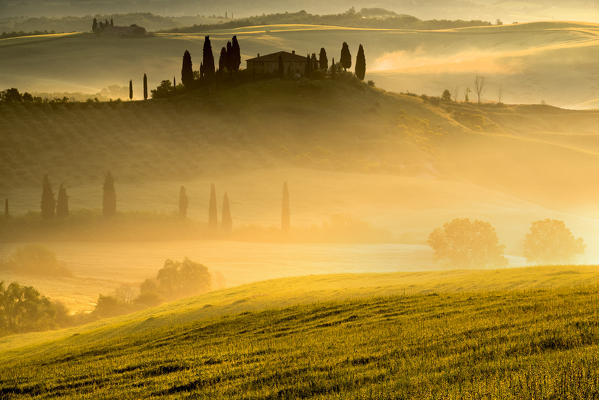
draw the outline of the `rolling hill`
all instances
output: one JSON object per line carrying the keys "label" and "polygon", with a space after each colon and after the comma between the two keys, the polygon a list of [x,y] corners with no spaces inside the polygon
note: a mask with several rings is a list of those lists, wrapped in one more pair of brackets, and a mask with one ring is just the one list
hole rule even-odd
{"label": "rolling hill", "polygon": [[483,271],[462,271],[403,274],[318,276],[271,281],[220,291],[135,314],[60,331],[12,336],[0,340],[2,395],[7,398],[88,397],[122,396],[126,398],[178,398],[185,396],[220,398],[329,398],[371,396],[396,399],[398,395],[422,398],[494,396],[505,399],[527,397],[592,399],[597,393],[597,345],[599,337],[595,320],[598,276],[597,268],[566,267]]}

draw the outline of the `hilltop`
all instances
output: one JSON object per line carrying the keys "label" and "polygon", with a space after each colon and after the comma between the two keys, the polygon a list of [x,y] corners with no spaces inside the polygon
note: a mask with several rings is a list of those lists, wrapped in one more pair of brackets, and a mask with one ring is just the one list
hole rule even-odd
{"label": "hilltop", "polygon": [[581,399],[591,398],[596,391],[597,327],[592,323],[597,288],[589,286],[597,282],[597,268],[569,267],[492,271],[473,271],[325,276],[291,278],[228,289],[138,313],[67,330],[2,338],[0,354],[3,394],[11,397],[59,395],[68,398],[84,393],[90,396],[177,397],[186,394],[215,398],[238,397],[353,397],[369,393],[384,398],[399,394],[430,399],[445,395],[462,397],[474,394],[521,399],[522,393],[544,397],[571,395]]}

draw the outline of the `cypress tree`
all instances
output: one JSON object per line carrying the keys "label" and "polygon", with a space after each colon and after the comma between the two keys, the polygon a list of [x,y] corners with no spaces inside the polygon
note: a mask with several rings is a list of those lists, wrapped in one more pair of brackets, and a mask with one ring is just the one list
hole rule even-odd
{"label": "cypress tree", "polygon": [[4,208],[4,215],[7,220],[9,217],[9,203],[8,198],[5,199]]}
{"label": "cypress tree", "polygon": [[366,67],[366,63],[364,51],[362,44],[360,44],[356,60],[355,71],[355,75],[362,81],[363,81],[365,77]]}
{"label": "cypress tree", "polygon": [[216,198],[215,185],[211,183],[211,188],[209,206],[209,225],[210,229],[214,231],[216,230],[218,226],[217,215],[217,203]]}
{"label": "cypress tree", "polygon": [[110,26],[113,27],[114,26],[113,19],[112,17],[110,20]]}
{"label": "cypress tree", "polygon": [[311,59],[309,53],[306,58],[305,72],[305,76],[308,77],[312,76],[311,75]]}
{"label": "cypress tree", "polygon": [[282,209],[282,214],[281,225],[282,231],[286,233],[290,230],[290,203],[288,186],[286,181],[283,186]]}
{"label": "cypress tree", "polygon": [[147,100],[148,96],[147,80],[147,76],[144,72],[143,81],[143,90],[144,100]]}
{"label": "cypress tree", "polygon": [[239,44],[236,36],[233,36],[232,41],[232,59],[233,59],[232,63],[233,71],[237,72],[239,70],[241,63],[241,59],[240,46]]}
{"label": "cypress tree", "polygon": [[92,32],[96,33],[98,30],[98,23],[96,18],[93,19],[92,28]]}
{"label": "cypress tree", "polygon": [[281,78],[285,77],[284,76],[284,65],[282,55],[279,55],[278,60],[278,73]]}
{"label": "cypress tree", "polygon": [[223,73],[228,69],[228,56],[226,47],[222,47],[221,50],[219,58],[219,70],[222,74]]}
{"label": "cypress tree", "polygon": [[116,213],[116,193],[114,183],[114,179],[111,173],[107,172],[105,176],[103,187],[103,215],[106,217],[113,217]]}
{"label": "cypress tree", "polygon": [[337,69],[334,58],[332,59],[331,70],[331,77],[334,78],[336,74],[336,67]]}
{"label": "cypress tree", "polygon": [[182,218],[186,218],[187,216],[188,202],[188,198],[186,192],[185,186],[181,186],[179,194],[179,216]]}
{"label": "cypress tree", "polygon": [[231,233],[232,231],[232,219],[230,210],[230,206],[229,199],[227,193],[224,194],[222,209],[222,218],[221,222],[222,230],[226,233]]}
{"label": "cypress tree", "polygon": [[205,40],[203,50],[203,62],[202,60],[204,77],[209,80],[212,79],[215,73],[215,67],[214,58],[212,50],[210,38],[209,36],[205,36]]}
{"label": "cypress tree", "polygon": [[62,218],[66,218],[69,214],[68,197],[65,186],[61,183],[59,190],[57,200],[56,213],[57,217]]}
{"label": "cypress tree", "polygon": [[133,96],[133,89],[132,80],[130,80],[129,85],[129,99],[132,100]]}
{"label": "cypress tree", "polygon": [[55,214],[56,204],[53,191],[47,174],[46,176],[45,174],[43,182],[42,196],[41,207],[41,214],[44,219],[49,219],[53,218]]}
{"label": "cypress tree", "polygon": [[190,88],[193,84],[193,78],[192,61],[190,53],[186,50],[184,53],[183,57],[181,75],[181,81],[186,88]]}
{"label": "cypress tree", "polygon": [[351,68],[352,63],[351,54],[349,50],[348,44],[345,42],[343,42],[341,53],[340,63],[344,70]]}
{"label": "cypress tree", "polygon": [[313,53],[311,57],[311,71],[317,71],[319,68],[319,64],[315,53]]}
{"label": "cypress tree", "polygon": [[328,60],[326,52],[327,51],[323,48],[320,49],[319,60],[319,65],[320,69],[325,71],[325,73],[328,69]]}
{"label": "cypress tree", "polygon": [[235,57],[234,51],[232,45],[230,41],[228,41],[226,45],[226,51],[227,55],[226,62],[227,69],[231,72],[235,71]]}

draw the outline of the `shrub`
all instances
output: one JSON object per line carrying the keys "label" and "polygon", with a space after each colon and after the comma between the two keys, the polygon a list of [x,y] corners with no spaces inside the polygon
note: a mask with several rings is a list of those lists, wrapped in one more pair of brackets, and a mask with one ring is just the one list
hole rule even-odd
{"label": "shrub", "polygon": [[51,251],[43,246],[37,245],[27,245],[17,249],[12,253],[4,267],[16,273],[20,273],[47,276],[71,276],[71,272],[61,262],[57,260],[56,255]]}

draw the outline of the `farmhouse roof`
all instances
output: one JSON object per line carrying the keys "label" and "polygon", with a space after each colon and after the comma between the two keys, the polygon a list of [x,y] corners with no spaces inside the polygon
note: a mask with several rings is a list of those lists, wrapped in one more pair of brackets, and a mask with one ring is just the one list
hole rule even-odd
{"label": "farmhouse roof", "polygon": [[278,62],[280,56],[284,62],[306,62],[306,57],[295,54],[295,50],[291,53],[284,51],[280,51],[278,52],[266,55],[259,55],[255,58],[249,59],[246,61]]}

